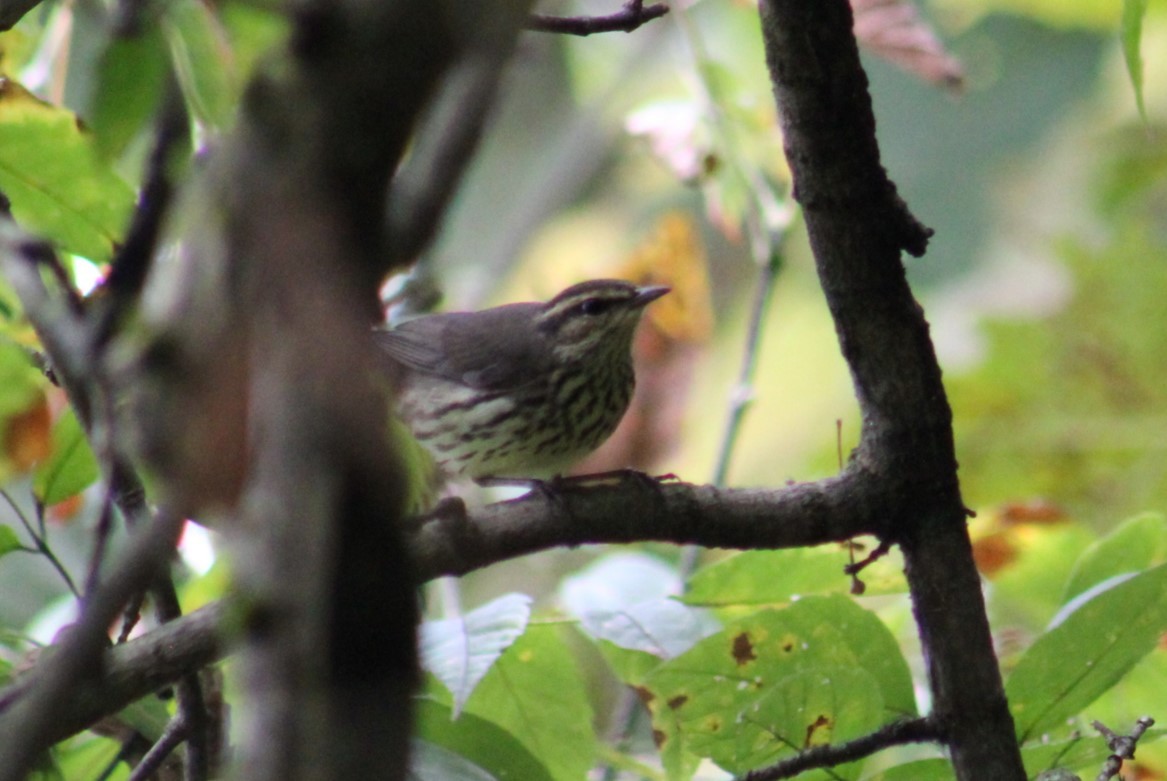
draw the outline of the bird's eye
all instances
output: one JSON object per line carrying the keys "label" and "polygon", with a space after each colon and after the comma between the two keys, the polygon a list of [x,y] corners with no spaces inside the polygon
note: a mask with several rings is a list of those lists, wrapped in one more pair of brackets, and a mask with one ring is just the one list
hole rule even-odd
{"label": "bird's eye", "polygon": [[599,299],[587,299],[579,304],[579,311],[583,314],[589,316],[595,316],[601,314],[609,308],[610,302]]}

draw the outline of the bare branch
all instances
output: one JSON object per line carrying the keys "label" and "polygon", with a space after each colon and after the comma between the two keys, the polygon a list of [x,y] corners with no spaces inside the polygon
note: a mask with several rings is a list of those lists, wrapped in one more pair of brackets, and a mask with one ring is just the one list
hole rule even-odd
{"label": "bare branch", "polygon": [[1155,722],[1153,718],[1144,716],[1138,719],[1129,735],[1119,735],[1099,721],[1095,721],[1091,724],[1103,735],[1112,754],[1106,761],[1095,781],[1108,781],[1119,774],[1125,760],[1133,760],[1138,741],[1149,728],[1153,726]]}
{"label": "bare branch", "polygon": [[919,718],[891,723],[857,739],[836,745],[831,744],[814,747],[800,752],[795,756],[765,768],[758,769],[739,777],[738,781],[778,781],[782,779],[791,778],[811,769],[832,767],[845,763],[863,759],[889,747],[911,743],[934,742],[941,740],[942,736],[937,724],[929,718]]}
{"label": "bare branch", "polygon": [[148,751],[131,773],[128,781],[147,781],[162,765],[169,756],[187,737],[187,727],[181,715],[180,715],[171,719],[161,736]]}
{"label": "bare branch", "polygon": [[658,3],[645,7],[642,0],[629,0],[619,12],[604,16],[559,17],[531,14],[526,25],[527,30],[582,36],[608,32],[632,32],[652,20],[664,16],[670,10],[666,4]]}
{"label": "bare branch", "polygon": [[135,304],[143,287],[158,245],[164,219],[169,210],[174,190],[170,175],[174,157],[188,137],[188,118],[184,101],[174,74],[167,74],[162,102],[156,118],[153,145],[147,160],[139,199],[125,238],[115,255],[103,287],[107,295],[101,299],[102,309],[95,331],[95,346],[100,347],[112,336],[114,329],[129,307]]}

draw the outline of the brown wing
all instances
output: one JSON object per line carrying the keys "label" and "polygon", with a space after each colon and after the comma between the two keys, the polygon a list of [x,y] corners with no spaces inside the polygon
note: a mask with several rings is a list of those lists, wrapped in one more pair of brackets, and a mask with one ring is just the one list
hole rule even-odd
{"label": "brown wing", "polygon": [[506,390],[523,386],[542,374],[550,357],[545,338],[530,325],[542,305],[535,302],[505,306],[473,313],[449,313],[426,316],[405,323],[392,329],[374,329],[373,334],[376,343],[392,361],[410,370],[439,377],[483,390]]}

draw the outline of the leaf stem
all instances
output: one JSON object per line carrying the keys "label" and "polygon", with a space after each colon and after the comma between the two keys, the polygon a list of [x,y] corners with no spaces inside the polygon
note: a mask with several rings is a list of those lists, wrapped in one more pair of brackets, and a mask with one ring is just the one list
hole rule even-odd
{"label": "leaf stem", "polygon": [[59,574],[74,597],[80,601],[81,595],[67,570],[52,550],[47,541],[47,535],[45,531],[43,507],[38,504],[38,520],[37,527],[40,531],[34,528],[26,513],[19,506],[6,489],[0,489],[0,493],[18,518],[26,531],[33,540],[35,547],[20,546],[19,550],[44,556]]}

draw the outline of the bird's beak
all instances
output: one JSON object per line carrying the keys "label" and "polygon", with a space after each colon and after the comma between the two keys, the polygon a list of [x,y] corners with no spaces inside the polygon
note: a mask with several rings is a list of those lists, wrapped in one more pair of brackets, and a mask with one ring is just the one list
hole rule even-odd
{"label": "bird's beak", "polygon": [[645,286],[639,288],[633,302],[638,306],[644,306],[670,292],[670,288],[666,286]]}

